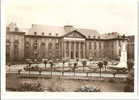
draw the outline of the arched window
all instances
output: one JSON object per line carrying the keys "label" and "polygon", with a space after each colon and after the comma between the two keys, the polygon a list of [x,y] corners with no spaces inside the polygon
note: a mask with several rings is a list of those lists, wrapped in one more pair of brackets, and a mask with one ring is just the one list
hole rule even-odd
{"label": "arched window", "polygon": [[43,43],[45,42],[41,43],[41,57],[44,58],[45,56],[45,43]]}

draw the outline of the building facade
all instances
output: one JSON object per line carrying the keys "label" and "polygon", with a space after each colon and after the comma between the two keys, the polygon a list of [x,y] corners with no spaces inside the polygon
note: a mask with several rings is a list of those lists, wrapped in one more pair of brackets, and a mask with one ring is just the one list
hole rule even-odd
{"label": "building facade", "polygon": [[[95,30],[87,29],[75,28],[71,25],[67,25],[63,27],[52,26],[40,25],[32,25],[32,27],[26,31],[24,31],[16,27],[16,24],[11,23],[13,24],[8,25],[6,31],[6,60],[8,61],[30,59],[78,59],[97,59],[107,57],[107,58],[116,59],[120,57],[121,44],[123,40],[123,37],[124,36],[120,36],[120,34],[116,32],[105,34],[100,34]],[[125,42],[127,40],[125,39],[124,39]]]}

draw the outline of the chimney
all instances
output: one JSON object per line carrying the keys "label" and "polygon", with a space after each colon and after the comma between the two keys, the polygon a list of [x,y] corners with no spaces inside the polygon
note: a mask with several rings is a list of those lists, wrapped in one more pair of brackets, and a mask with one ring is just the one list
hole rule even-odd
{"label": "chimney", "polygon": [[64,28],[65,31],[68,32],[72,31],[73,30],[73,26],[71,25],[65,25]]}

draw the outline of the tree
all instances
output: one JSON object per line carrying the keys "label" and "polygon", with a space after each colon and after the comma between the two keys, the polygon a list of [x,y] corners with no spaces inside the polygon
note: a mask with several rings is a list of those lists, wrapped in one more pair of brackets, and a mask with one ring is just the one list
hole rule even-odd
{"label": "tree", "polygon": [[39,74],[40,76],[42,72],[42,70],[41,69],[38,70]]}
{"label": "tree", "polygon": [[10,73],[11,64],[9,62],[8,67],[9,67],[9,71]]}
{"label": "tree", "polygon": [[77,60],[77,67],[78,65],[79,59],[77,57],[76,62]]}
{"label": "tree", "polygon": [[98,66],[100,70],[100,79],[101,77],[101,70],[103,66],[103,64],[104,63],[100,62],[99,61]]}
{"label": "tree", "polygon": [[52,73],[53,65],[53,61],[52,60],[48,63],[50,63],[51,71],[51,76],[52,78]]}
{"label": "tree", "polygon": [[18,75],[20,75],[22,70],[23,69],[19,69],[18,71]]}
{"label": "tree", "polygon": [[105,60],[103,62],[105,68],[105,72],[107,67],[108,62]]}
{"label": "tree", "polygon": [[83,73],[84,71],[84,67],[85,67],[87,63],[84,59],[84,61],[82,61],[83,69]]}
{"label": "tree", "polygon": [[113,77],[114,79],[117,73],[115,70],[112,74],[113,74]]}
{"label": "tree", "polygon": [[133,61],[129,60],[128,60],[127,64],[128,70],[129,74],[134,65]]}
{"label": "tree", "polygon": [[28,65],[29,74],[30,76],[31,66],[32,62],[30,61],[29,60]]}
{"label": "tree", "polygon": [[48,60],[44,60],[45,68],[46,71],[46,66],[48,62]]}
{"label": "tree", "polygon": [[76,69],[75,71],[77,64],[75,61],[74,65],[73,69],[72,69],[74,73],[74,77],[75,75],[75,73]]}
{"label": "tree", "polygon": [[64,68],[65,60],[63,60],[62,63],[63,63],[63,67],[62,76],[64,75]]}

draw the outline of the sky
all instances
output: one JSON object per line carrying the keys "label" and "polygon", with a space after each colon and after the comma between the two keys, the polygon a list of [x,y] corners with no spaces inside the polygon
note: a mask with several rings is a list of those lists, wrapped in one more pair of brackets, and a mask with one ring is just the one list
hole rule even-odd
{"label": "sky", "polygon": [[15,22],[19,28],[27,28],[31,27],[31,24],[42,24],[60,26],[68,25],[72,25],[77,28],[80,27],[78,28],[96,29],[99,33],[118,32],[122,34],[130,35],[138,33],[137,32],[137,3],[132,0],[7,0],[6,3],[6,23],[7,25],[12,22]]}

